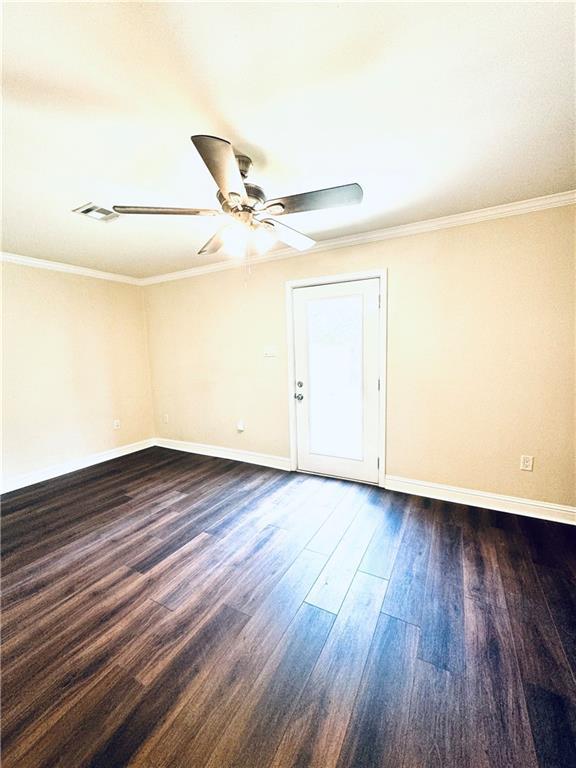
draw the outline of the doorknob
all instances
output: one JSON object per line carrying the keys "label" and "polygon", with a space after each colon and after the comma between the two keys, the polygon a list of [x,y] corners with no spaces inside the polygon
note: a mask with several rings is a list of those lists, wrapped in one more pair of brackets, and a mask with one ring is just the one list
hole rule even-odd
{"label": "doorknob", "polygon": [[294,396],[295,399],[299,401],[302,401],[304,397],[303,394],[299,393],[295,393]]}
{"label": "doorknob", "polygon": [[297,381],[297,387],[301,388],[302,386],[303,388],[303,382],[301,381]]}

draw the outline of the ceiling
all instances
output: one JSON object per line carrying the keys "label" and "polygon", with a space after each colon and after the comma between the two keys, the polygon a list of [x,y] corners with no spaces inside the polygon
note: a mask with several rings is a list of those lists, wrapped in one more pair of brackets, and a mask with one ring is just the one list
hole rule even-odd
{"label": "ceiling", "polygon": [[249,179],[263,187],[268,197],[359,181],[366,195],[361,206],[283,217],[284,222],[320,240],[566,191],[576,187],[574,117],[574,3],[421,4],[315,3],[17,3],[4,5],[3,138],[3,250],[13,253],[141,277],[199,266],[210,261],[195,252],[219,226],[217,218],[125,216],[104,224],[70,212],[84,203],[214,207],[215,185],[190,142],[190,135],[204,133],[225,137],[255,162]]}

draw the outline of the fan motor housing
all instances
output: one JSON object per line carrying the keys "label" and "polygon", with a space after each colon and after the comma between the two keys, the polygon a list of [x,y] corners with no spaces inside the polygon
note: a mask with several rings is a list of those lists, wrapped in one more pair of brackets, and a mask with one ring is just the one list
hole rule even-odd
{"label": "fan motor housing", "polygon": [[[252,210],[257,206],[264,204],[266,197],[262,188],[254,184],[248,183],[244,184],[247,198],[247,202],[242,205],[242,209],[248,210]],[[227,214],[239,209],[234,204],[234,202],[228,201],[218,190],[217,198],[222,208]]]}
{"label": "fan motor housing", "polygon": [[259,204],[263,204],[265,202],[266,198],[265,194],[261,187],[251,183],[245,183],[245,188],[247,196],[249,201],[250,207],[254,207]]}

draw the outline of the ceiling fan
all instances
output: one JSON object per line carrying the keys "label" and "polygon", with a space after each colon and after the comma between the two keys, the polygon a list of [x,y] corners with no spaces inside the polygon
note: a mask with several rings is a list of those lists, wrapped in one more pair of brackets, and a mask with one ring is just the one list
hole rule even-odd
{"label": "ceiling fan", "polygon": [[222,249],[230,255],[239,257],[265,253],[277,240],[293,248],[303,251],[313,246],[316,241],[271,217],[359,203],[362,201],[363,193],[361,186],[355,183],[267,200],[263,191],[259,186],[245,181],[253,161],[243,154],[236,155],[230,142],[220,138],[206,135],[194,135],[191,140],[218,186],[217,197],[222,210],[210,209],[137,206],[114,205],[114,212],[121,214],[148,214],[202,216],[228,215],[229,221],[199,250],[198,254],[212,254]]}

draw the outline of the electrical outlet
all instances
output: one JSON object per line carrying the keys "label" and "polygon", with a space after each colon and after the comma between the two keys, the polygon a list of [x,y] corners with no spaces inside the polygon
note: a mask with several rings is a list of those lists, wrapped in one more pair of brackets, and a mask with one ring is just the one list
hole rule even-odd
{"label": "electrical outlet", "polygon": [[236,425],[237,432],[241,433],[245,431],[245,424],[243,420],[239,420]]}
{"label": "electrical outlet", "polygon": [[120,419],[114,419],[113,424],[113,429],[116,430],[120,429],[121,424]]}
{"label": "electrical outlet", "polygon": [[167,413],[166,412],[163,416],[163,420],[162,418],[164,424],[168,424],[169,420],[169,417]]}
{"label": "electrical outlet", "polygon": [[520,469],[524,471],[533,471],[534,456],[522,455],[520,461]]}

